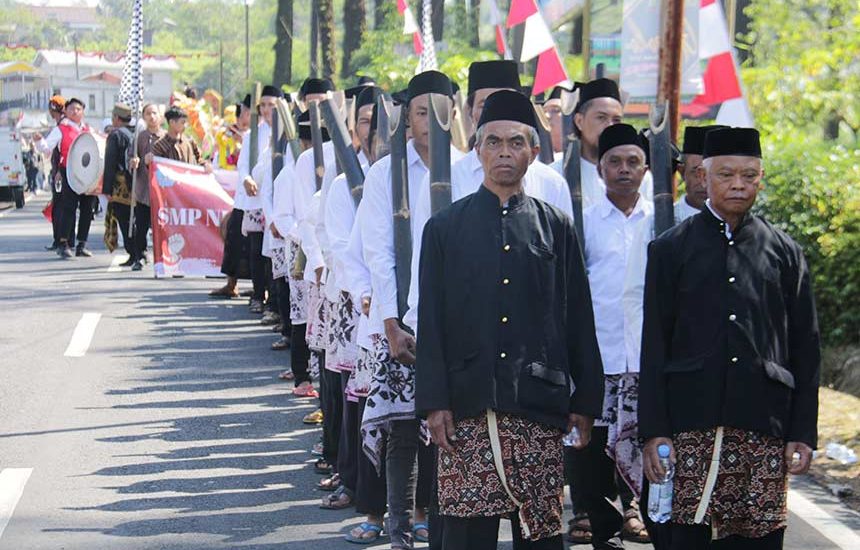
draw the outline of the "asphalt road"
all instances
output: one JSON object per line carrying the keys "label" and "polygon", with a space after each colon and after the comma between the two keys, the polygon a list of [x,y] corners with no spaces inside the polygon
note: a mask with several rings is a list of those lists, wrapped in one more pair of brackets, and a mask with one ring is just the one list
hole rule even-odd
{"label": "asphalt road", "polygon": [[[112,259],[100,244],[101,220],[93,224],[95,258],[64,261],[41,249],[49,240],[50,227],[39,215],[45,199],[39,197],[22,210],[0,212],[0,490],[0,550],[61,549],[159,549],[303,550],[356,548],[342,540],[343,534],[360,520],[350,511],[321,511],[309,451],[320,432],[301,425],[300,418],[315,406],[310,400],[293,399],[275,375],[288,365],[287,353],[268,350],[274,334],[262,328],[241,301],[221,302],[207,299],[206,292],[221,281],[190,279],[153,280],[151,272],[109,271]],[[794,484],[787,549],[860,549],[860,520],[815,486],[804,480]]]}

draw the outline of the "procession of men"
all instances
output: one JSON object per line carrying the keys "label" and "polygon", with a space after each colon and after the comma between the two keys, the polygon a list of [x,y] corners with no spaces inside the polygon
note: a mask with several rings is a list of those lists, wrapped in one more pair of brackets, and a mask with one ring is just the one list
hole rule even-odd
{"label": "procession of men", "polygon": [[[282,358],[284,391],[318,409],[298,421],[321,427],[313,467],[319,475],[320,507],[327,510],[354,508],[361,521],[343,535],[348,542],[411,549],[419,541],[441,550],[496,549],[501,519],[510,521],[515,549],[562,549],[570,542],[618,550],[629,540],[668,550],[782,548],[787,519],[787,476],[806,473],[815,447],[820,356],[818,328],[808,266],[799,245],[752,210],[763,176],[760,137],[755,129],[687,125],[677,171],[686,187],[671,213],[677,225],[660,232],[654,202],[659,183],[650,162],[672,163],[669,157],[654,157],[649,138],[624,120],[623,94],[614,81],[603,78],[552,91],[544,104],[524,93],[515,61],[473,62],[464,97],[447,74],[421,71],[401,90],[385,90],[366,77],[342,91],[329,79],[308,78],[294,95],[267,84],[235,106],[231,140],[239,182],[224,233],[223,286],[210,292],[211,299],[248,299],[248,313],[279,335],[271,349]],[[139,117],[122,102],[113,108],[112,132],[107,139],[102,192],[108,197],[105,242],[111,252],[122,241],[132,271],[144,269],[150,227],[149,168],[156,156],[211,170],[225,158],[205,159],[186,133],[188,113],[178,106],[144,105]],[[58,126],[36,142],[39,151],[54,155],[54,241],[50,248],[66,259],[91,256],[88,243],[95,198],[70,188],[66,168],[69,146],[86,127],[81,100],[54,97],[49,106]],[[665,481],[668,464],[675,470],[670,522],[649,518],[649,491]],[[573,135],[562,136],[560,101],[573,97]],[[541,155],[541,132],[554,132],[552,155]],[[444,120],[465,121],[456,141]],[[565,486],[574,516],[565,522]],[[657,448],[668,446],[668,461]]]}

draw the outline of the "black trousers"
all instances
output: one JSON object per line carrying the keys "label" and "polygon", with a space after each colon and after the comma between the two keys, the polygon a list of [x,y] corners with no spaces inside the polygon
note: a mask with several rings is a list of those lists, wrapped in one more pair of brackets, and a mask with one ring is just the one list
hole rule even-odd
{"label": "black trousers", "polygon": [[241,228],[244,215],[244,211],[239,209],[233,209],[227,223],[221,272],[229,277],[242,278],[249,278],[248,272],[249,270],[248,264],[250,256],[249,248],[249,238],[242,235]]}
{"label": "black trousers", "polygon": [[76,210],[78,211],[77,237],[78,245],[82,247],[81,243],[86,243],[88,239],[95,206],[98,202],[97,197],[89,195],[80,195],[71,189],[66,178],[65,169],[62,169],[63,185],[61,193],[61,201],[63,214],[62,219],[61,239],[66,240],[71,247],[74,243],[73,233],[75,228]]}
{"label": "black trousers", "polygon": [[62,236],[62,210],[63,210],[61,198],[61,193],[57,191],[53,181],[51,181],[52,203],[52,221],[53,245],[59,245],[61,234]]}
{"label": "black trousers", "polygon": [[355,494],[357,486],[358,468],[358,455],[361,451],[359,434],[360,424],[360,419],[357,415],[358,409],[358,403],[347,399],[345,391],[350,377],[350,372],[340,372],[340,380],[342,407],[342,421],[338,448],[337,465],[337,471],[344,486]]}
{"label": "black trousers", "polygon": [[123,239],[124,250],[134,259],[134,247],[129,229],[131,207],[128,205],[116,203],[110,203],[109,207],[112,208],[118,223],[120,232]]}
{"label": "black trousers", "polygon": [[572,451],[574,481],[578,497],[588,515],[591,524],[594,548],[621,548],[620,536],[624,521],[623,517],[612,504],[618,496],[618,488],[615,463],[605,453],[609,430],[605,427],[593,427],[590,444],[584,449]]}
{"label": "black trousers", "polygon": [[301,324],[293,324],[291,328],[291,344],[290,351],[291,367],[294,377],[294,384],[297,388],[302,383],[311,381],[309,370],[310,351],[306,341],[306,323]]}
{"label": "black trousers", "polygon": [[135,206],[134,232],[132,236],[133,249],[132,252],[133,260],[144,260],[147,247],[147,235],[151,226],[151,208],[147,205],[138,203]]}
{"label": "black trousers", "polygon": [[[444,550],[497,550],[500,516],[488,517],[466,518],[449,516],[440,516],[442,525],[442,542],[440,548]],[[513,538],[513,549],[518,550],[563,550],[564,544],[561,534],[548,538],[535,541],[523,540],[520,525],[517,513],[512,513],[511,518],[511,527]]]}
{"label": "black trousers", "polygon": [[292,326],[290,318],[290,293],[289,284],[286,277],[281,277],[274,280],[273,286],[276,291],[277,302],[278,310],[283,328],[281,334],[286,337],[291,336],[291,332]]}
{"label": "black trousers", "polygon": [[[387,503],[387,490],[385,464],[385,460],[381,460],[381,472],[377,472],[361,447],[360,427],[357,437],[359,447],[357,459],[357,478],[355,498],[356,511],[361,514],[381,516],[385,514]],[[367,398],[359,398],[357,410],[357,417],[360,423],[367,402]],[[386,452],[384,447],[382,453],[383,457]]]}
{"label": "black trousers", "polygon": [[783,550],[784,529],[777,530],[764,537],[758,538],[747,538],[736,536],[732,536],[715,541],[711,541],[711,530],[709,525],[683,525],[671,524],[671,546],[671,550]]}
{"label": "black trousers", "polygon": [[266,286],[267,282],[265,262],[266,258],[262,255],[263,236],[263,232],[248,232],[249,246],[249,263],[250,273],[253,285],[253,299],[263,301],[266,295]]}
{"label": "black trousers", "polygon": [[343,403],[341,387],[340,373],[334,372],[325,368],[325,352],[319,352],[320,358],[320,393],[321,409],[323,413],[323,458],[330,464],[336,467],[338,461],[340,436],[343,420]]}

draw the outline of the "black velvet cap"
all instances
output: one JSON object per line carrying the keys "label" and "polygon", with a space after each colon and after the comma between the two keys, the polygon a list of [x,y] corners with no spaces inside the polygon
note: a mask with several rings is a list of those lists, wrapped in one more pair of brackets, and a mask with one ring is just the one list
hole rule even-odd
{"label": "black velvet cap", "polygon": [[553,88],[550,94],[546,99],[546,101],[557,99],[561,99],[562,93],[565,91],[570,92],[571,90],[565,87],[561,86],[557,86]]}
{"label": "black velvet cap", "polygon": [[[300,114],[297,120],[299,139],[304,140],[311,141],[312,139],[310,123],[310,113],[308,109]],[[322,126],[321,130],[323,141],[326,142],[330,140],[329,134],[326,128]]]}
{"label": "black velvet cap", "polygon": [[621,102],[621,97],[618,85],[615,81],[605,78],[600,78],[581,85],[579,88],[580,92],[579,101],[574,112],[578,112],[581,107],[587,102],[596,98],[607,97],[614,99]]}
{"label": "black velvet cap", "polygon": [[384,90],[382,88],[374,86],[364,86],[362,91],[357,95],[355,106],[356,111],[361,108],[369,104],[376,104],[379,96],[384,94]]}
{"label": "black velvet cap", "polygon": [[718,156],[747,156],[761,158],[760,136],[758,130],[751,128],[723,128],[710,131],[706,133],[703,150],[703,157],[708,158]]}
{"label": "black velvet cap", "polygon": [[708,125],[704,126],[689,126],[685,128],[683,147],[682,153],[687,154],[702,155],[704,149],[705,135],[712,130],[728,128],[728,126],[720,125]]}
{"label": "black velvet cap", "polygon": [[395,105],[402,105],[408,102],[408,90],[404,89],[405,90],[394,91],[391,95],[393,101]]}
{"label": "black velvet cap", "polygon": [[408,84],[408,102],[422,94],[433,93],[440,94],[452,97],[453,95],[451,82],[447,75],[441,72],[432,70],[420,73],[413,77]]}
{"label": "black velvet cap", "polygon": [[489,122],[502,120],[519,122],[535,128],[537,127],[534,108],[530,100],[522,93],[510,90],[501,90],[489,95],[484,105],[483,111],[477,126],[479,128]]}
{"label": "black velvet cap", "polygon": [[460,90],[460,87],[458,83],[452,80],[451,82],[452,92],[452,96],[457,94]]}
{"label": "black velvet cap", "polygon": [[355,86],[344,90],[344,95],[346,99],[355,98],[359,96],[362,91],[369,86],[363,85],[358,85],[360,86]]}
{"label": "black velvet cap", "polygon": [[375,79],[369,76],[360,75],[358,79],[357,84],[359,86],[377,85],[376,84]]}
{"label": "black velvet cap", "polygon": [[283,96],[283,92],[278,88],[272,85],[266,85],[262,87],[261,93],[261,97],[264,96],[280,98],[284,97]]}
{"label": "black velvet cap", "polygon": [[323,94],[329,91],[334,91],[335,87],[332,81],[326,78],[321,79],[319,78],[307,78],[303,83],[299,91],[299,96],[303,99],[306,95],[313,94]]}
{"label": "black velvet cap", "polygon": [[520,90],[521,87],[517,63],[509,60],[495,60],[491,61],[484,61],[474,62],[469,66],[468,87],[467,95],[471,95],[480,89],[495,88]]}
{"label": "black velvet cap", "polygon": [[250,109],[251,105],[251,95],[247,93],[241,103],[244,107]]}
{"label": "black velvet cap", "polygon": [[626,124],[614,124],[604,129],[599,138],[599,152],[598,159],[602,158],[603,155],[614,147],[625,145],[635,145],[642,149],[647,158],[648,155],[647,147],[647,142],[637,131],[633,126]]}

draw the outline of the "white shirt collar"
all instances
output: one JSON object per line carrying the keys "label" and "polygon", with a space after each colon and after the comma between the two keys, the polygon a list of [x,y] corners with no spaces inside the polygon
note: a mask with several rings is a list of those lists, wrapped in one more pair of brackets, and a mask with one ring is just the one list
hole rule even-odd
{"label": "white shirt collar", "polygon": [[724,231],[725,235],[728,239],[732,239],[732,234],[731,229],[729,225],[723,217],[712,207],[710,199],[706,199],[705,204],[708,209],[712,214],[715,217],[722,222],[723,222],[725,230]]}
{"label": "white shirt collar", "polygon": [[609,199],[607,195],[604,192],[597,207],[602,218],[604,219],[610,216],[614,211],[626,218],[632,219],[640,214],[646,214],[643,197],[639,196],[633,210],[629,216],[625,216]]}
{"label": "white shirt collar", "polygon": [[407,143],[407,161],[408,165],[412,165],[419,162],[423,165],[423,161],[417,151],[414,145],[414,140],[410,139]]}

